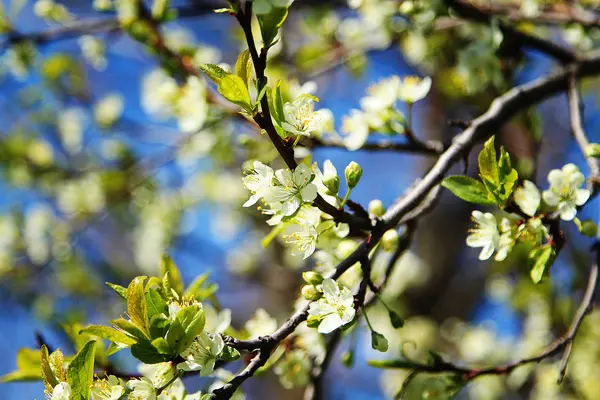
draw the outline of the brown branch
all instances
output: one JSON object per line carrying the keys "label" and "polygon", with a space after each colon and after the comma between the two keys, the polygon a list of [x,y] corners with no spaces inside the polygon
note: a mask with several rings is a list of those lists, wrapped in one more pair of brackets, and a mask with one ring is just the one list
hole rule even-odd
{"label": "brown branch", "polygon": [[418,206],[421,202],[434,187],[439,184],[452,167],[460,161],[475,144],[486,139],[490,136],[519,112],[530,107],[555,94],[567,90],[571,76],[582,77],[600,73],[600,54],[596,54],[588,58],[583,59],[547,76],[539,78],[529,83],[515,87],[493,101],[488,111],[473,121],[467,129],[453,139],[453,143],[440,157],[424,178],[398,202],[391,207],[383,218],[387,228],[393,227],[411,210]]}
{"label": "brown branch", "polygon": [[[583,103],[577,87],[576,76],[571,76],[569,80],[568,94],[568,98],[570,117],[570,124],[573,136],[576,140],[587,163],[590,171],[591,178],[596,178],[600,177],[600,168],[596,159],[586,155],[586,149],[590,143],[585,132],[583,124],[583,112],[582,114]],[[597,185],[591,184],[591,188],[593,191],[596,186]]]}
{"label": "brown branch", "polygon": [[[421,141],[415,142],[411,141],[403,143],[399,143],[390,141],[380,141],[373,143],[366,143],[357,151],[387,151],[404,152],[431,156],[440,155],[444,149],[443,143],[436,141]],[[320,148],[345,148],[345,146],[342,142],[333,140],[326,140],[315,138],[308,138],[310,139],[300,142],[310,149]]]}
{"label": "brown branch", "polygon": [[598,264],[599,252],[597,251],[596,259],[591,268],[586,289],[582,300],[567,332],[556,340],[544,350],[537,355],[506,364],[487,368],[469,368],[458,366],[452,363],[443,361],[439,361],[433,364],[423,364],[415,363],[409,360],[402,364],[398,364],[397,368],[408,369],[419,372],[436,373],[450,373],[461,374],[464,379],[468,381],[487,375],[505,375],[510,373],[517,368],[532,363],[536,363],[559,354],[562,350],[563,354],[559,374],[559,382],[561,381],[566,369],[566,364],[570,354],[572,343],[583,320],[587,314],[591,309],[596,288],[598,281]]}
{"label": "brown branch", "polygon": [[[498,25],[504,35],[512,37],[517,44],[537,50],[554,58],[560,62],[566,64],[576,61],[578,57],[574,52],[551,41],[527,34],[516,29],[500,21]],[[485,24],[492,24],[492,19],[495,15],[484,8],[481,8],[465,0],[445,0],[447,6],[455,11],[464,18]]]}
{"label": "brown branch", "polygon": [[[256,47],[252,30],[252,1],[247,1],[244,10],[240,10],[236,15],[238,21],[244,32],[254,66],[257,80],[260,85],[267,85],[267,80],[265,73],[267,62],[267,56],[268,48],[262,48],[260,55]],[[274,126],[271,116],[267,96],[263,96],[260,102],[261,111],[254,116],[254,120],[267,134],[278,152],[288,167],[292,170],[296,168],[297,164],[294,158],[294,152],[293,147],[289,147],[279,135]],[[356,230],[371,230],[373,227],[368,219],[359,217],[348,213],[333,206],[326,201],[319,194],[314,201],[314,205],[327,214],[331,215],[336,221],[347,223]]]}
{"label": "brown branch", "polygon": [[576,4],[562,4],[541,10],[538,15],[530,16],[523,15],[519,7],[506,6],[497,4],[490,3],[477,5],[479,9],[487,13],[504,18],[514,23],[527,22],[544,25],[564,25],[577,24],[585,28],[600,27],[600,16],[591,11],[587,10]]}

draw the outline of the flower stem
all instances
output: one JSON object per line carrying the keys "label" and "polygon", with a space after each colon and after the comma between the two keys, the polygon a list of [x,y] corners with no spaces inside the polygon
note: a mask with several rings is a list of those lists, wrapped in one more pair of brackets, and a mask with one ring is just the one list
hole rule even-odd
{"label": "flower stem", "polygon": [[369,328],[372,332],[375,332],[375,330],[372,326],[367,314],[365,310],[363,308],[363,314],[367,323],[367,324]]}
{"label": "flower stem", "polygon": [[346,203],[347,202],[352,191],[351,187],[350,189],[349,187],[345,196],[342,201],[341,206],[340,204],[340,209],[343,209]]}

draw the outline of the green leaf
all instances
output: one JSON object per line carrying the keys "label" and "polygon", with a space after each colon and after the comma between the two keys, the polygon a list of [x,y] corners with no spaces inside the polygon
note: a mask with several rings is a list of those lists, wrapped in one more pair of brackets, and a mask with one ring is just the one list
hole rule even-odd
{"label": "green leaf", "polygon": [[529,258],[533,265],[531,269],[530,274],[532,281],[537,284],[541,281],[547,271],[554,261],[554,248],[550,245],[546,245],[535,249],[530,252]]}
{"label": "green leaf", "polygon": [[480,153],[478,157],[479,169],[479,173],[484,183],[489,183],[495,187],[499,186],[500,181],[499,176],[499,170],[498,166],[496,153],[494,145],[494,135],[484,144],[484,147]]}
{"label": "green leaf", "polygon": [[157,289],[152,288],[147,291],[146,296],[146,300],[148,307],[148,313],[151,319],[154,315],[164,314],[168,314],[168,308],[167,303]]}
{"label": "green leaf", "polygon": [[167,361],[168,357],[160,353],[158,349],[148,340],[144,340],[136,344],[131,347],[131,354],[140,361],[147,364],[155,364]]}
{"label": "green leaf", "polygon": [[450,190],[456,196],[468,202],[484,205],[496,204],[488,198],[488,189],[479,181],[467,176],[449,176],[442,181],[442,186]]}
{"label": "green leaf", "polygon": [[285,118],[284,107],[284,102],[281,90],[281,80],[279,80],[276,85],[275,87],[274,96],[273,103],[274,101],[274,109],[278,115],[279,120],[282,122],[286,120]]}
{"label": "green leaf", "polygon": [[209,277],[209,273],[207,272],[200,275],[190,284],[185,293],[185,296],[192,296],[197,300],[202,301],[211,296],[217,291],[218,285],[214,283],[207,282]]}
{"label": "green leaf", "polygon": [[123,318],[121,318],[110,321],[113,325],[122,330],[126,332],[132,336],[141,340],[149,338],[148,334],[140,329],[138,326],[127,320]]}
{"label": "green leaf", "polygon": [[241,356],[238,350],[228,346],[225,346],[223,350],[219,356],[219,360],[220,359],[227,362],[234,361],[240,358]]}
{"label": "green leaf", "polygon": [[159,353],[164,354],[170,354],[171,350],[169,344],[164,338],[160,337],[155,339],[151,342],[153,346],[157,349]]}
{"label": "green leaf", "polygon": [[242,51],[238,57],[236,62],[235,69],[236,75],[240,77],[244,83],[247,88],[248,86],[248,81],[251,74],[250,54],[249,49],[247,49]]}
{"label": "green leaf", "polygon": [[354,362],[354,351],[352,350],[347,350],[342,354],[341,359],[342,364],[347,368],[351,368],[353,366]]}
{"label": "green leaf", "polygon": [[396,359],[394,360],[369,360],[367,364],[375,368],[388,369],[412,369],[416,368],[420,365],[413,362],[405,359]]}
{"label": "green leaf", "polygon": [[127,301],[127,289],[122,286],[108,282],[106,282],[106,286],[107,285],[112,289],[122,298]]}
{"label": "green leaf", "polygon": [[137,343],[137,339],[126,334],[121,331],[115,329],[110,327],[99,325],[91,325],[81,330],[80,333],[84,333],[108,340],[112,342],[125,345],[130,346]]}
{"label": "green leaf", "polygon": [[393,327],[396,329],[400,328],[404,326],[404,319],[396,312],[392,310],[389,310],[389,315],[390,321]]}
{"label": "green leaf", "polygon": [[16,362],[17,368],[21,370],[32,369],[37,369],[39,374],[39,370],[41,366],[40,349],[22,348],[17,352]]}
{"label": "green leaf", "polygon": [[251,104],[248,89],[240,77],[232,74],[222,77],[218,85],[218,91],[228,100],[233,103],[242,107],[247,111],[251,112]]}
{"label": "green leaf", "polygon": [[40,350],[41,360],[41,375],[43,379],[46,389],[50,391],[59,383],[54,372],[50,366],[48,349],[46,345],[42,345]]}
{"label": "green leaf", "polygon": [[220,67],[214,64],[204,64],[199,66],[200,70],[202,70],[215,84],[219,85],[221,79],[230,74]]}
{"label": "green leaf", "polygon": [[174,351],[173,355],[177,355],[191,345],[193,341],[203,330],[205,323],[205,315],[200,305],[195,304],[183,308],[178,311],[166,335],[166,339],[170,346]]}
{"label": "green leaf", "polygon": [[267,14],[262,14],[257,16],[260,25],[263,43],[266,48],[270,48],[273,44],[279,30],[285,21],[288,15],[288,8],[271,7],[271,11]]}
{"label": "green leaf", "polygon": [[144,283],[147,278],[148,277],[142,276],[135,278],[130,284],[127,289],[127,308],[130,319],[136,325],[144,332],[148,335],[149,331],[148,311],[144,289]]}
{"label": "green leaf", "polygon": [[72,393],[70,400],[89,400],[91,388],[93,381],[95,347],[96,341],[88,341],[83,347],[75,356],[69,365],[66,376],[67,383],[71,386]]}
{"label": "green leaf", "polygon": [[167,255],[163,255],[161,259],[160,266],[160,276],[163,276],[168,273],[169,275],[168,279],[170,287],[174,289],[180,296],[183,292],[183,283],[180,272],[178,268],[171,258]]}
{"label": "green leaf", "polygon": [[406,379],[400,392],[396,398],[408,400],[418,399],[439,400],[449,400],[453,398],[458,394],[468,381],[464,379],[458,374],[437,374],[417,373],[415,372]]}
{"label": "green leaf", "polygon": [[150,335],[152,338],[163,337],[169,329],[170,322],[163,314],[158,314],[150,318]]}
{"label": "green leaf", "polygon": [[19,382],[37,381],[42,379],[42,374],[41,376],[40,367],[35,369],[19,369],[1,376],[0,377],[0,383]]}

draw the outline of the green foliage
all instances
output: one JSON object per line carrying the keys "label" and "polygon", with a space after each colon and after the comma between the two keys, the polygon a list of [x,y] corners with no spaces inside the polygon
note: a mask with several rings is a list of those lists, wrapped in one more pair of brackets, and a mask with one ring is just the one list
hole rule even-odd
{"label": "green foliage", "polygon": [[484,205],[492,205],[496,203],[489,198],[489,193],[485,185],[479,181],[467,176],[449,176],[443,180],[442,185],[443,186],[448,189],[455,195],[463,200],[472,203]]}
{"label": "green foliage", "polygon": [[248,49],[244,49],[239,55],[236,62],[235,67],[235,72],[237,76],[241,78],[247,88],[248,86],[248,81],[251,75],[252,67],[252,62],[250,58],[250,53]]}
{"label": "green foliage", "polygon": [[454,398],[467,383],[460,374],[432,374],[413,372],[405,381],[401,389],[395,398],[406,400],[420,399],[443,400],[449,400]]}
{"label": "green foliage", "polygon": [[41,370],[41,364],[40,349],[21,348],[17,354],[16,361],[17,369],[14,371],[0,377],[0,383],[4,383],[22,381],[33,381],[42,379]]}
{"label": "green foliage", "polygon": [[218,66],[213,64],[204,64],[199,66],[199,67],[215,84],[219,85],[221,78],[226,77],[224,76],[230,75],[225,70]]}
{"label": "green foliage", "polygon": [[264,47],[269,48],[275,44],[275,39],[279,30],[287,18],[288,14],[288,9],[286,8],[272,7],[270,12],[266,14],[262,14],[257,16],[260,26]]}
{"label": "green foliage", "polygon": [[119,285],[107,282],[105,283],[118,294],[123,300],[127,301],[127,289]]}
{"label": "green foliage", "polygon": [[239,76],[228,74],[220,78],[218,86],[218,90],[221,95],[231,102],[242,107],[248,112],[252,112],[252,107],[247,87],[243,80]]}
{"label": "green foliage", "polygon": [[555,248],[548,244],[534,249],[529,253],[529,260],[532,265],[530,273],[531,278],[534,283],[538,283],[543,279],[544,275],[548,273],[550,267],[553,263],[556,255]]}
{"label": "green foliage", "polygon": [[94,367],[95,341],[90,341],[78,352],[70,363],[66,375],[66,381],[70,385],[72,392],[71,400],[88,400],[90,397],[90,391],[93,381]]}
{"label": "green foliage", "polygon": [[176,265],[168,255],[163,255],[160,264],[160,275],[165,277],[163,283],[165,286],[165,290],[170,296],[171,289],[175,291],[178,295],[183,294],[183,283],[180,272]]}
{"label": "green foliage", "polygon": [[126,346],[130,346],[137,343],[138,339],[127,334],[120,330],[115,329],[110,327],[99,325],[91,325],[81,330],[80,333],[84,333],[108,340],[114,343]]}
{"label": "green foliage", "polygon": [[135,325],[147,335],[149,334],[148,308],[145,295],[144,284],[147,278],[146,276],[135,277],[128,287],[127,292],[127,310],[132,323]]}
{"label": "green foliage", "polygon": [[377,332],[373,331],[371,333],[371,344],[373,349],[382,352],[387,352],[389,345],[387,338],[383,335]]}
{"label": "green foliage", "polygon": [[497,161],[493,135],[485,144],[483,149],[480,153],[478,158],[479,170],[479,175],[482,181],[489,193],[488,197],[495,200],[498,205],[503,208],[511,195],[513,191],[518,178],[518,174],[516,170],[512,168],[509,154],[501,146],[499,159]]}

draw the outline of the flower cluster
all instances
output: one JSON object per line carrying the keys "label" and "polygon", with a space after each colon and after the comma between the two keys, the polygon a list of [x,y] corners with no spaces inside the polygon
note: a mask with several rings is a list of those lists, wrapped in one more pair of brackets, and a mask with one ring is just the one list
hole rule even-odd
{"label": "flower cluster", "polygon": [[354,298],[349,288],[341,287],[332,279],[326,279],[321,283],[322,298],[317,301],[310,304],[309,313],[309,323],[315,323],[318,327],[318,332],[325,334],[329,333],[340,327],[348,324],[354,320],[355,315],[354,302]]}
{"label": "flower cluster", "polygon": [[513,200],[523,214],[506,213],[498,218],[492,214],[474,210],[472,214],[475,225],[467,239],[467,245],[471,247],[482,247],[479,259],[484,260],[490,258],[496,251],[495,260],[500,261],[504,260],[515,244],[520,241],[524,241],[535,247],[540,245],[549,238],[549,233],[543,219],[546,215],[553,214],[565,221],[571,221],[575,219],[578,206],[582,206],[590,198],[590,191],[582,186],[586,180],[575,164],[567,164],[561,169],[554,169],[548,174],[549,188],[541,193],[533,182],[525,180],[522,185],[514,190]]}
{"label": "flower cluster", "polygon": [[346,147],[350,150],[356,150],[363,146],[367,139],[370,132],[375,131],[387,134],[403,133],[405,128],[405,120],[403,114],[396,106],[397,101],[402,101],[410,105],[424,98],[431,88],[431,81],[429,77],[421,78],[413,76],[408,76],[402,79],[396,75],[379,82],[368,89],[368,95],[361,100],[361,110],[351,110],[350,115],[345,118],[342,127],[342,132],[346,135],[345,140]]}
{"label": "flower cluster", "polygon": [[282,169],[275,171],[268,166],[258,161],[253,162],[252,169],[248,170],[243,178],[244,186],[252,192],[250,198],[244,203],[244,207],[252,206],[262,199],[265,206],[261,208],[263,213],[271,216],[267,223],[275,228],[275,232],[282,232],[284,240],[306,258],[314,253],[318,245],[329,248],[339,245],[339,240],[347,236],[349,232],[349,226],[344,223],[335,223],[330,217],[311,205],[318,193],[331,204],[337,207],[344,204],[351,190],[358,182],[362,173],[357,163],[351,163],[347,169],[348,192],[345,200],[340,199],[337,194],[339,186],[339,180],[336,169],[328,159],[324,164],[326,172],[325,176],[317,166],[314,173],[310,167],[302,163],[293,171]]}

